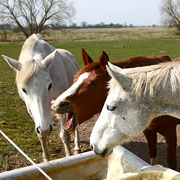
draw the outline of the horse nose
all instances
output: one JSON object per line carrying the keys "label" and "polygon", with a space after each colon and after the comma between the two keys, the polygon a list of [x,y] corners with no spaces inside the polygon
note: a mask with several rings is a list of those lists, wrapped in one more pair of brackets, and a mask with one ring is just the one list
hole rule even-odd
{"label": "horse nose", "polygon": [[36,133],[39,134],[40,134],[40,127],[37,127],[36,129]]}
{"label": "horse nose", "polygon": [[51,103],[51,108],[53,111],[57,111],[56,110],[55,100],[52,100]]}
{"label": "horse nose", "polygon": [[67,107],[70,106],[70,102],[68,101],[64,101],[59,104],[59,108]]}
{"label": "horse nose", "polygon": [[72,102],[67,101],[63,101],[58,104],[52,104],[51,108],[54,112],[62,114],[60,113],[64,113],[64,111],[68,109],[69,107],[70,109],[71,103]]}
{"label": "horse nose", "polygon": [[53,130],[53,126],[51,125],[50,124],[49,128],[50,129],[42,130],[40,126],[36,127],[36,129],[35,129],[37,134],[44,136],[48,136],[52,131]]}
{"label": "horse nose", "polygon": [[92,150],[95,154],[99,155],[101,154],[97,152],[97,149],[95,145],[91,144],[90,145],[90,146]]}

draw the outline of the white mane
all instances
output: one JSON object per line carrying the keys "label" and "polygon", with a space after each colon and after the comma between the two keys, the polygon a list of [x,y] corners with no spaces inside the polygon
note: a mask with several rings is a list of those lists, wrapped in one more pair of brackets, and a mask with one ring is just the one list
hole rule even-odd
{"label": "white mane", "polygon": [[36,34],[34,34],[27,39],[26,40],[23,45],[21,51],[19,58],[19,61],[22,62],[29,60],[31,60],[32,58],[33,53],[34,55],[33,50],[39,40],[40,41],[44,41],[42,40],[41,40],[40,35]]}
{"label": "white mane", "polygon": [[[148,93],[152,96],[153,95],[155,90],[160,86],[163,88],[165,87],[167,80],[168,82],[169,79],[172,90],[172,92],[175,92],[178,87],[179,89],[180,85],[180,62],[166,62],[168,63],[163,63],[156,65],[141,67],[135,68],[131,68],[122,70],[123,74],[127,75],[127,76],[132,78],[133,80],[132,88],[132,92],[136,94],[136,97],[140,97],[142,94],[143,93]],[[112,79],[109,84],[110,89],[111,88],[115,88],[118,84],[117,81],[116,81]]]}

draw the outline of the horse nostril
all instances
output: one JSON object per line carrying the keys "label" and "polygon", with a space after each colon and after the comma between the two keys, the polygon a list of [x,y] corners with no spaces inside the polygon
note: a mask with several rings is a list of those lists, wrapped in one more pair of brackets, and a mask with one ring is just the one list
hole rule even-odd
{"label": "horse nostril", "polygon": [[70,102],[64,101],[66,102],[61,102],[59,105],[59,107],[63,107],[71,105],[70,104]]}
{"label": "horse nostril", "polygon": [[36,133],[39,134],[40,134],[40,127],[37,127],[36,129]]}
{"label": "horse nostril", "polygon": [[92,144],[90,144],[91,149],[93,150],[94,148]]}
{"label": "horse nostril", "polygon": [[50,124],[50,132],[52,132],[53,128],[52,124],[51,126]]}

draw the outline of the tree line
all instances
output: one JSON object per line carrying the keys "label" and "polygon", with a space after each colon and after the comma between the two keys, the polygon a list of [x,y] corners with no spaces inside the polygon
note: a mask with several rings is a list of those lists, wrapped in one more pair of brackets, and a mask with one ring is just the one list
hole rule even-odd
{"label": "tree line", "polygon": [[[76,10],[73,5],[69,0],[10,0],[0,0],[0,29],[4,31],[9,30],[19,30],[23,32],[26,37],[28,37],[34,33],[41,33],[43,29],[54,29],[77,28],[119,28],[136,27],[132,24],[116,24],[112,23],[108,24],[102,23],[91,25],[84,21],[79,25],[72,23],[72,18],[75,16]],[[162,20],[162,25],[173,27],[176,27],[179,32],[180,30],[180,0],[162,0],[160,8]],[[68,23],[72,25],[69,26],[65,25]],[[156,26],[152,25],[154,27]]]}
{"label": "tree line", "polygon": [[[104,24],[106,23],[90,24],[84,24],[84,22],[83,22],[79,25],[75,24],[77,23],[72,23],[72,25],[61,24],[63,25],[56,23],[58,24],[52,24],[46,25],[42,28],[45,30],[52,30],[50,29],[54,30],[69,29],[80,29],[84,28],[82,29],[89,28],[127,28],[144,27],[155,27],[159,26],[154,24],[153,25],[145,26],[134,26],[133,24],[129,24],[123,23],[125,24],[114,23]],[[17,26],[8,24],[7,24],[0,24],[0,30],[3,31],[11,31],[18,32],[22,30]]]}

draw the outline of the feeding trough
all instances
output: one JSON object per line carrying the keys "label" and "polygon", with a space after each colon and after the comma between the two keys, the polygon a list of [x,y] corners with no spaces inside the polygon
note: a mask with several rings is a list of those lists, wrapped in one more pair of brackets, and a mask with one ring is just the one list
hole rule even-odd
{"label": "feeding trough", "polygon": [[[114,150],[113,154],[107,158],[103,158],[94,154],[92,151],[80,154],[51,161],[44,163],[39,164],[39,167],[43,169],[53,180],[91,180],[112,179],[116,179],[120,177],[120,175],[129,172],[133,172],[140,169],[145,166],[150,165],[144,161],[133,154],[126,149],[121,146],[117,146]],[[29,166],[22,168],[13,170],[1,173],[0,174],[0,180],[39,180],[45,180],[46,178],[33,166]]]}
{"label": "feeding trough", "polygon": [[[139,179],[144,180],[143,178],[150,180],[158,180],[164,178],[158,178],[164,176],[165,173],[167,175],[164,177],[174,177],[174,180],[180,180],[180,175],[178,172],[171,170],[167,168],[159,167],[153,167],[123,147],[118,145],[114,150],[112,155],[106,158],[103,158],[94,154],[92,151],[68,157],[39,164],[39,167],[43,169],[53,180],[98,180],[107,179],[112,180],[116,179],[131,180]],[[30,166],[22,168],[13,170],[1,173],[0,174],[0,180],[43,180],[47,179],[33,166]],[[148,176],[143,175],[147,172]],[[163,180],[168,180],[167,178]]]}
{"label": "feeding trough", "polygon": [[180,180],[180,173],[177,172],[168,168],[165,168],[159,165],[155,165],[157,166],[152,166],[143,168],[140,170],[136,172],[122,174],[119,180]]}

